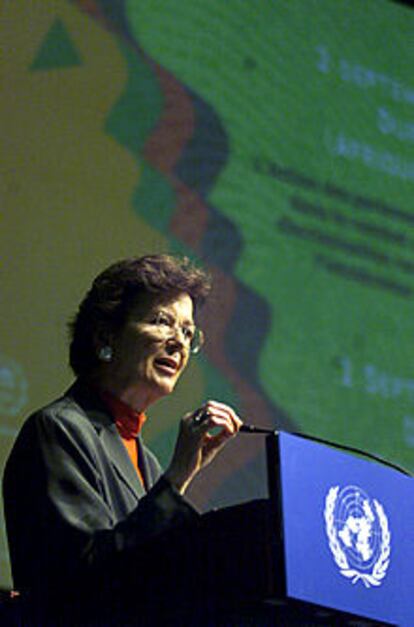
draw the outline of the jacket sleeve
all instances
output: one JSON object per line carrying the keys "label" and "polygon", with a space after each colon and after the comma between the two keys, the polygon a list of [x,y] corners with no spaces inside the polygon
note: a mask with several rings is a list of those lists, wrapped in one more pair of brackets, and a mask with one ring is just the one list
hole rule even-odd
{"label": "jacket sleeve", "polygon": [[7,531],[15,586],[19,588],[34,588],[42,580],[42,586],[60,584],[69,577],[86,571],[108,568],[116,556],[133,554],[167,530],[198,518],[198,514],[162,475],[149,491],[141,497],[134,507],[120,516],[119,509],[114,508],[114,496],[105,478],[105,460],[93,427],[79,429],[75,421],[65,420],[64,416],[52,415],[46,410],[33,415],[23,427],[7,464],[4,477],[4,497]]}

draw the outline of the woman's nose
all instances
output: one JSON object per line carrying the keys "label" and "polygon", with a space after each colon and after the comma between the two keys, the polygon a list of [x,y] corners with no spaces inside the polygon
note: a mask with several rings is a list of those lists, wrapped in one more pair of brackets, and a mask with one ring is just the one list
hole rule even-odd
{"label": "woman's nose", "polygon": [[184,348],[186,347],[186,343],[183,331],[178,327],[176,326],[171,331],[171,333],[167,339],[167,346]]}

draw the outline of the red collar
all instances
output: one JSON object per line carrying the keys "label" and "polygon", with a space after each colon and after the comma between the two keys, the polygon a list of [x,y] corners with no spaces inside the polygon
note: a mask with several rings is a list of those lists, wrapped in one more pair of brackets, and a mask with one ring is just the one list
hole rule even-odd
{"label": "red collar", "polygon": [[127,439],[134,439],[138,436],[147,417],[143,412],[138,412],[108,391],[102,391],[100,395],[102,399],[107,406],[114,418],[116,426],[122,438]]}

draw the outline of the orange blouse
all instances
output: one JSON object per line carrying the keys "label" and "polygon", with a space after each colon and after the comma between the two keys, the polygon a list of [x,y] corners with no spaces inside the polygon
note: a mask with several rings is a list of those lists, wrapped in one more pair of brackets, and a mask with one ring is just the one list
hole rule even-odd
{"label": "orange blouse", "polygon": [[147,417],[143,412],[138,412],[115,396],[107,391],[101,392],[101,397],[107,406],[114,418],[117,429],[124,445],[128,453],[132,463],[136,470],[142,485],[144,485],[144,481],[140,465],[140,461],[138,457],[138,451],[137,438]]}

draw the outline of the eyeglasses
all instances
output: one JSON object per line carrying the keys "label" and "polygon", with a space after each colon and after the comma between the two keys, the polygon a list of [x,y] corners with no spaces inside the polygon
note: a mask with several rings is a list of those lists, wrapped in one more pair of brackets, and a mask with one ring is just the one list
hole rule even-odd
{"label": "eyeglasses", "polygon": [[173,316],[166,312],[161,311],[156,313],[153,317],[149,319],[149,324],[153,325],[156,329],[157,333],[167,338],[173,336],[179,328],[185,346],[193,354],[197,354],[201,349],[204,343],[204,334],[199,328],[192,324],[179,324]]}

